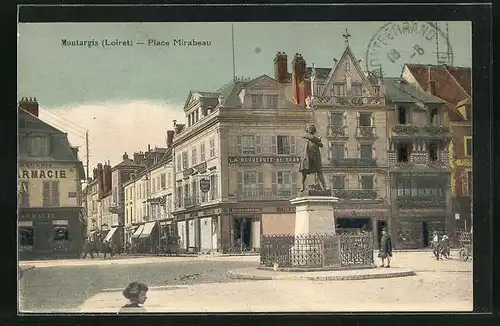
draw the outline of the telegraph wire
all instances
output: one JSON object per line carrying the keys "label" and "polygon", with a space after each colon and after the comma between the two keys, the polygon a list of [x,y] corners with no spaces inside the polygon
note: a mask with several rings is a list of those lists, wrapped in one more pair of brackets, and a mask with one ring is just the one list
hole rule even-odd
{"label": "telegraph wire", "polygon": [[75,129],[73,129],[73,127],[63,124],[63,123],[56,120],[54,120],[51,118],[47,119],[45,116],[42,120],[44,120],[48,123],[52,125],[58,129],[60,129],[76,136],[79,138],[83,139],[86,137],[85,136],[82,132]]}
{"label": "telegraph wire", "polygon": [[56,120],[58,119],[49,115],[45,115],[45,111],[44,113],[43,111],[44,115],[42,120],[46,120],[48,122],[57,126],[60,126],[65,127],[60,129],[67,129],[71,131],[81,137],[84,137],[85,131],[80,130],[62,121]]}
{"label": "telegraph wire", "polygon": [[64,117],[51,111],[44,109],[40,109],[43,111],[46,113],[47,113],[63,120],[70,124],[71,124],[77,128],[82,129],[83,131],[87,131],[89,130],[79,125]]}

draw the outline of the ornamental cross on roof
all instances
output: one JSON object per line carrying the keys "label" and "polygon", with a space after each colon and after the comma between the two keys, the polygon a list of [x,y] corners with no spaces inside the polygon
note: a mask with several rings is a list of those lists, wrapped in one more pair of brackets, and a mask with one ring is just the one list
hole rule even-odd
{"label": "ornamental cross on roof", "polygon": [[348,29],[346,27],[345,34],[342,34],[342,35],[345,39],[346,46],[348,44],[348,40],[350,36],[351,38],[351,34],[348,33]]}

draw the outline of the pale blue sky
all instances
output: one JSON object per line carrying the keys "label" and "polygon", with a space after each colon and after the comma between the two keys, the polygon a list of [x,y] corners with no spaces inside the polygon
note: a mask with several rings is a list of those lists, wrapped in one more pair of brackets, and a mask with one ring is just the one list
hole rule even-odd
{"label": "pale blue sky", "polygon": [[[172,103],[183,103],[190,89],[214,90],[232,79],[231,23],[38,23],[34,24],[19,24],[19,96],[35,96],[47,107],[55,107],[91,104],[107,101],[151,100]],[[236,76],[255,77],[265,73],[273,76],[273,57],[278,50],[289,54],[289,63],[296,52],[302,53],[309,66],[314,61],[317,67],[331,67],[333,58],[339,58],[344,48],[343,34],[346,27],[351,35],[350,46],[365,68],[367,47],[372,37],[386,22],[336,22],[302,23],[287,22],[283,23],[234,23]],[[76,40],[129,39],[139,41],[151,38],[170,40],[177,37],[212,41],[212,46],[204,48],[159,47],[137,46],[111,49],[78,47],[70,48],[61,46],[61,39]],[[454,54],[454,65],[471,66],[471,31],[469,22],[449,22],[449,38]],[[410,51],[414,43],[426,42],[418,36],[401,36],[394,41],[399,51]],[[421,63],[435,63],[435,54],[428,53],[435,50],[435,40],[423,45],[427,53],[419,59]],[[387,75],[396,76],[400,74],[401,63],[393,64],[383,55],[385,61],[384,70]],[[447,25],[440,21],[439,26],[444,33]],[[260,46],[261,52],[253,51]]]}

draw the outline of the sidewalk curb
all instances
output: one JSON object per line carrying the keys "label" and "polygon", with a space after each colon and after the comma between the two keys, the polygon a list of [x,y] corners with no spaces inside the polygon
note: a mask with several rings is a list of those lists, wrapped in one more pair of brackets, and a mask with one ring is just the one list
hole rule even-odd
{"label": "sidewalk curb", "polygon": [[378,273],[354,274],[314,276],[315,275],[262,275],[266,273],[258,272],[257,273],[257,268],[255,273],[243,272],[236,270],[227,271],[227,277],[234,279],[263,280],[304,280],[327,281],[361,280],[372,279],[388,278],[401,277],[414,276],[417,274],[412,270],[406,269],[399,271],[392,271],[388,272],[386,271]]}

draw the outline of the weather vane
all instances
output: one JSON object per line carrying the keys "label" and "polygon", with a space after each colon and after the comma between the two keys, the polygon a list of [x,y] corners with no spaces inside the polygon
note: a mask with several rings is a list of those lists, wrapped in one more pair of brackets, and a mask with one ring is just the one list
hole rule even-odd
{"label": "weather vane", "polygon": [[341,35],[345,38],[345,43],[348,44],[348,40],[350,36],[351,38],[351,34],[348,33],[348,29],[346,28],[345,32],[346,33]]}

